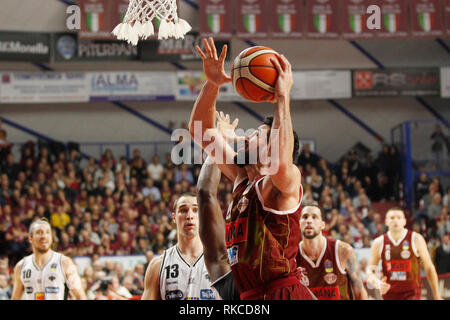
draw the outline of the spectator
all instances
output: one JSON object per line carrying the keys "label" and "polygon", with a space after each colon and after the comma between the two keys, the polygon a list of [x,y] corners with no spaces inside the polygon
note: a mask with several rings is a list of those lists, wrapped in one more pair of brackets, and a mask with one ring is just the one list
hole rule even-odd
{"label": "spectator", "polygon": [[450,207],[450,187],[448,187],[445,196],[444,194],[443,203],[442,201],[443,206],[448,207]]}
{"label": "spectator", "polygon": [[434,225],[435,225],[435,221],[437,217],[441,214],[442,206],[442,197],[440,193],[435,193],[433,196],[431,204],[429,205],[427,209],[427,213],[428,221],[429,221]]}
{"label": "spectator", "polygon": [[442,243],[439,245],[437,249],[436,249],[434,262],[436,266],[436,270],[438,274],[442,274],[449,273],[450,271],[450,234],[445,234],[442,239]]}
{"label": "spectator", "polygon": [[5,275],[1,274],[0,275],[0,300],[10,300],[12,295],[12,289],[10,284],[9,283],[8,279]]}
{"label": "spectator", "polygon": [[161,183],[163,175],[164,168],[162,164],[160,162],[158,155],[154,155],[152,158],[152,163],[149,164],[147,168],[150,178],[154,181],[156,186],[161,187]]}
{"label": "spectator", "polygon": [[315,153],[311,152],[309,143],[305,143],[297,159],[297,165],[304,167],[308,164],[309,164],[314,167],[316,167],[318,163],[319,159],[319,158]]}
{"label": "spectator", "polygon": [[9,248],[14,261],[13,264],[17,263],[25,254],[29,246],[26,240],[28,236],[27,229],[22,223],[18,216],[12,216],[12,222],[11,226],[7,229],[5,238],[9,243],[10,247]]}
{"label": "spectator", "polygon": [[441,162],[443,154],[444,147],[448,148],[447,149],[447,152],[450,152],[449,147],[449,140],[447,136],[442,132],[440,125],[437,124],[433,132],[430,137],[432,141],[431,149],[438,171],[440,171],[441,166]]}
{"label": "spectator", "polygon": [[142,190],[142,195],[145,197],[149,197],[147,196],[152,195],[155,202],[159,202],[161,199],[161,194],[159,189],[155,186],[154,187],[154,183],[152,179],[148,178],[146,181],[145,187]]}
{"label": "spectator", "polygon": [[60,231],[62,231],[71,221],[69,214],[66,213],[63,206],[59,204],[56,208],[56,212],[52,213],[50,222],[52,227],[56,228]]}

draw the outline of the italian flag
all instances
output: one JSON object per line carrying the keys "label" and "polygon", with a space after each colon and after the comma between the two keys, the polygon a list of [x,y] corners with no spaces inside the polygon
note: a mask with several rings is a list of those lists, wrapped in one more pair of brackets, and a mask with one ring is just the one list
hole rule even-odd
{"label": "italian flag", "polygon": [[330,15],[322,14],[317,14],[315,15],[314,16],[314,25],[316,30],[321,33],[325,33],[328,31],[331,24],[331,17]]}
{"label": "italian flag", "polygon": [[290,33],[294,29],[295,23],[294,15],[290,14],[279,14],[278,17],[279,25],[281,29],[284,33]]}
{"label": "italian flag", "polygon": [[213,33],[218,33],[223,29],[224,23],[224,19],[223,15],[217,14],[209,14],[208,17],[208,25],[210,29]]}
{"label": "italian flag", "polygon": [[392,33],[395,33],[398,29],[400,22],[400,15],[396,14],[385,14],[384,17],[384,23],[386,30]]}
{"label": "italian flag", "polygon": [[157,18],[154,18],[153,22],[157,29],[158,28],[159,28],[161,22],[162,21]]}
{"label": "italian flag", "polygon": [[251,14],[246,14],[248,15],[244,15],[244,26],[246,30],[250,33],[256,33],[257,30],[259,26],[259,15]]}
{"label": "italian flag", "polygon": [[431,31],[433,27],[434,23],[434,13],[428,12],[430,13],[420,13],[418,14],[419,22],[420,25],[423,30],[427,32]]}
{"label": "italian flag", "polygon": [[100,30],[102,23],[103,18],[103,14],[101,13],[87,13],[87,28],[93,32],[97,32]]}
{"label": "italian flag", "polygon": [[363,20],[362,16],[358,14],[353,14],[355,15],[350,15],[349,20],[350,18],[349,24],[350,22],[350,26],[354,33],[361,33],[363,28],[362,26]]}

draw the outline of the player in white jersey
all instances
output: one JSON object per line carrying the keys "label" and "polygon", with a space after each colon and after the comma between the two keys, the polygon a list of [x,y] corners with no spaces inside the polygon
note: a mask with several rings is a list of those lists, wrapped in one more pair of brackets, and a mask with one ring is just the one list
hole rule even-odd
{"label": "player in white jersey", "polygon": [[146,272],[144,284],[144,292],[141,300],[214,300],[218,299],[217,292],[212,289],[210,279],[204,262],[203,251],[203,247],[199,235],[199,224],[197,199],[195,194],[188,193],[180,196],[174,205],[174,211],[172,215],[176,223],[178,240],[177,244],[166,250],[163,255],[158,256],[151,261]]}
{"label": "player in white jersey", "polygon": [[50,249],[52,242],[52,234],[50,224],[45,220],[36,220],[31,225],[29,231],[29,240],[32,247],[33,253],[19,261],[14,268],[14,283],[12,296],[12,300],[62,300],[66,299],[65,290],[67,286],[70,295],[72,299],[81,300],[87,299],[80,280],[76,266],[69,257],[65,256]]}

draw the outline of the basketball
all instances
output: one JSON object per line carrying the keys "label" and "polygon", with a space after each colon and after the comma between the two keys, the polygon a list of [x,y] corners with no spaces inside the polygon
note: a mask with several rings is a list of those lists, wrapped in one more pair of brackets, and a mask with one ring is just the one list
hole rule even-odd
{"label": "basketball", "polygon": [[272,57],[277,59],[277,52],[268,47],[262,46],[255,46],[246,49],[239,54],[235,59],[231,71],[231,75],[234,87],[238,94],[248,100],[255,102],[271,101],[274,97],[275,85],[278,75],[277,71],[270,59]]}

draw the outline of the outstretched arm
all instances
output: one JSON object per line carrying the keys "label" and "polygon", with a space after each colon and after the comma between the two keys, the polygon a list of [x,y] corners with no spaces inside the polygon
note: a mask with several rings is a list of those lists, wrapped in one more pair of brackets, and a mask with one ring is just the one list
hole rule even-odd
{"label": "outstretched arm", "polygon": [[435,300],[442,300],[439,290],[438,281],[438,276],[434,265],[429,254],[425,240],[422,235],[416,233],[416,237],[414,239],[417,250],[425,271],[427,276],[428,281],[432,290],[433,294]]}
{"label": "outstretched arm", "polygon": [[340,259],[343,263],[346,271],[349,277],[350,282],[354,295],[355,300],[368,300],[368,294],[358,273],[359,269],[358,264],[355,253],[352,247],[346,243],[340,242],[339,251]]}
{"label": "outstretched arm", "polygon": [[203,244],[204,256],[205,263],[212,282],[215,281],[230,271],[225,239],[225,225],[220,206],[217,197],[217,189],[221,177],[221,173],[211,157],[208,157],[203,165],[201,169],[197,186],[198,195],[199,217],[199,232],[201,240]]}
{"label": "outstretched arm", "polygon": [[216,109],[216,101],[218,97],[220,86],[231,81],[231,77],[227,75],[224,69],[224,63],[227,51],[227,46],[223,47],[220,57],[218,57],[213,38],[202,40],[206,51],[202,51],[200,47],[196,45],[196,49],[202,60],[205,74],[207,79],[194,105],[191,115],[189,125],[190,133],[196,143],[205,149],[212,143],[204,138],[206,132],[210,139],[216,140],[217,150],[210,150],[208,153],[213,157],[217,159],[222,159],[218,165],[219,169],[223,172],[225,176],[234,182],[239,173],[242,169],[233,164],[226,164],[227,155],[235,154],[233,150],[223,139],[215,125]]}
{"label": "outstretched arm", "polygon": [[[293,161],[294,139],[293,129],[290,108],[290,91],[293,84],[293,78],[291,66],[288,60],[281,54],[278,59],[271,59],[278,72],[275,96],[276,105],[273,122],[271,130],[271,143],[272,161],[275,161],[278,167],[274,174],[270,173],[270,177],[273,184],[280,192],[282,196],[293,196],[298,198],[301,181],[301,174],[298,168]],[[275,149],[273,143],[278,143],[278,156],[274,153]],[[276,139],[276,132],[278,132],[278,139]]]}

